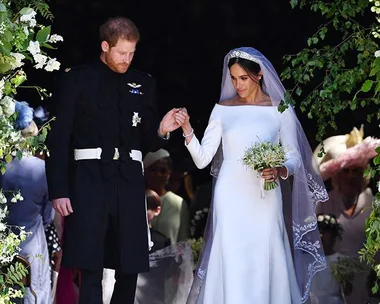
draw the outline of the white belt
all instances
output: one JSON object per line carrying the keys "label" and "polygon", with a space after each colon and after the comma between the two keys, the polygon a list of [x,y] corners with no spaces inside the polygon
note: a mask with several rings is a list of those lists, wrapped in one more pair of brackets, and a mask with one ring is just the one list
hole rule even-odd
{"label": "white belt", "polygon": [[[79,160],[80,160],[101,159],[102,149],[100,148],[90,148],[86,149],[75,149],[74,152],[74,159],[78,161]],[[142,152],[138,150],[131,150],[129,154],[132,160],[142,162]],[[113,160],[118,160],[120,156],[118,148],[114,148],[115,150],[113,158]]]}

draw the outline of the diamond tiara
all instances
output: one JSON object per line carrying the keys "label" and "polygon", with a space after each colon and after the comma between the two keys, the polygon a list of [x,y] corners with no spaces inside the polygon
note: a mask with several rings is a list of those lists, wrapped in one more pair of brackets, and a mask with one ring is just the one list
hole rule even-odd
{"label": "diamond tiara", "polygon": [[249,60],[254,62],[258,64],[260,64],[259,60],[258,60],[249,54],[243,51],[237,50],[233,50],[235,51],[232,51],[229,57],[232,58],[241,58]]}

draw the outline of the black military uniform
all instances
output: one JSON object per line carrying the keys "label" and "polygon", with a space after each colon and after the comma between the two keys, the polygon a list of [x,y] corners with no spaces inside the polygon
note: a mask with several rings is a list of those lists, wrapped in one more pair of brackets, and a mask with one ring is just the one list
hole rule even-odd
{"label": "black military uniform", "polygon": [[[116,269],[117,274],[135,274],[149,270],[148,246],[145,198],[145,188],[141,155],[142,150],[157,151],[166,141],[158,135],[159,121],[155,103],[155,81],[149,75],[130,69],[124,74],[116,73],[100,60],[92,64],[67,71],[59,81],[57,91],[53,93],[53,108],[52,114],[57,119],[50,124],[52,128],[48,135],[47,144],[50,154],[46,162],[50,199],[63,198],[70,198],[74,212],[65,218],[64,229],[62,266],[86,270],[101,276],[102,267]],[[75,160],[77,153],[101,148],[101,159],[87,159]],[[130,303],[125,299],[122,303]]]}

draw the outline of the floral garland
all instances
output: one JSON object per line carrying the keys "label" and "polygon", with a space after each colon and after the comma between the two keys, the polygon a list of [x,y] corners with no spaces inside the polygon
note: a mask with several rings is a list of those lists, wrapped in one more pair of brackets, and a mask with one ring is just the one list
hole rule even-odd
{"label": "floral garland", "polygon": [[[373,294],[377,294],[380,290],[380,264],[378,263],[376,258],[380,250],[380,229],[379,225],[380,219],[380,179],[377,182],[377,192],[373,203],[372,204],[372,210],[366,221],[366,240],[363,247],[359,252],[360,260],[370,265],[376,274],[376,278],[371,290]],[[374,55],[374,59],[369,77],[363,85],[360,91],[367,92],[374,91],[373,94],[378,99],[378,94],[380,91],[380,84],[378,81],[380,78],[380,50],[377,50]],[[380,168],[380,147],[375,148],[376,154],[373,160],[374,168],[368,168],[363,174],[373,178],[379,178]],[[376,14],[376,19],[379,24],[380,22],[380,1],[376,0],[369,0],[372,4],[371,11]],[[375,30],[371,34],[376,38],[380,38],[380,26],[377,26]],[[377,117],[379,120],[379,116],[377,113]]]}
{"label": "floral garland", "polygon": [[209,208],[202,208],[204,209],[197,210],[194,215],[190,222],[189,231],[190,237],[189,242],[191,246],[192,250],[193,260],[194,264],[194,268],[197,265],[203,245],[204,242],[203,237],[204,231],[206,224],[209,212]]}
{"label": "floral garland", "polygon": [[343,233],[343,229],[342,225],[338,222],[335,216],[331,214],[318,214],[317,219],[318,228],[320,231],[331,230],[335,232],[337,237],[341,237],[342,233]]}
{"label": "floral garland", "polygon": [[[48,122],[38,129],[33,120],[33,110],[25,101],[16,101],[17,90],[23,88],[36,89],[41,99],[52,96],[45,89],[39,86],[22,85],[27,80],[27,76],[22,67],[27,64],[32,64],[35,69],[43,69],[48,72],[59,70],[60,64],[56,58],[50,58],[43,49],[54,49],[53,44],[63,41],[63,37],[51,33],[51,27],[39,24],[35,18],[39,14],[44,18],[53,18],[44,0],[33,0],[29,1],[17,0],[4,1],[0,0],[0,168],[1,174],[6,174],[6,166],[16,158],[20,159],[24,156],[33,154],[37,151],[46,150],[44,143],[49,127]],[[9,226],[5,221],[8,214],[8,204],[22,201],[23,197],[19,191],[6,191],[0,188],[0,303],[13,303],[12,299],[24,297],[25,290],[22,281],[29,271],[20,263],[14,262],[14,258],[21,252],[19,246],[30,233],[24,230],[24,227]]]}

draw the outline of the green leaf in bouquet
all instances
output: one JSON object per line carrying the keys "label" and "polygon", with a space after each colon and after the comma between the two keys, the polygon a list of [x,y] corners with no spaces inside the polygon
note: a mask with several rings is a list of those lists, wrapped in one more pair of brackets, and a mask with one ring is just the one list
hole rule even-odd
{"label": "green leaf in bouquet", "polygon": [[20,14],[23,15],[28,15],[32,13],[33,13],[34,10],[32,8],[28,7],[24,7],[24,8],[20,10]]}
{"label": "green leaf in bouquet", "polygon": [[5,13],[7,10],[5,5],[1,2],[0,3],[0,13]]}
{"label": "green leaf in bouquet", "polygon": [[3,91],[4,95],[7,95],[8,96],[12,94],[13,92],[12,86],[10,82],[6,82],[4,86]]}
{"label": "green leaf in bouquet", "polygon": [[18,75],[13,78],[12,79],[11,81],[16,87],[22,84],[26,79],[26,75],[24,74],[20,74]]}
{"label": "green leaf in bouquet", "polygon": [[361,89],[361,91],[365,92],[369,92],[373,85],[373,80],[366,80],[362,86]]}
{"label": "green leaf in bouquet", "polygon": [[264,185],[264,190],[269,191],[274,189],[278,186],[277,182],[265,182]]}
{"label": "green leaf in bouquet", "polygon": [[42,43],[41,46],[42,48],[53,49],[58,49],[56,48],[51,45],[47,43]]}
{"label": "green leaf in bouquet", "polygon": [[23,156],[21,151],[19,149],[16,154],[16,155],[19,161],[20,160],[21,160]]}
{"label": "green leaf in bouquet", "polygon": [[13,158],[11,154],[7,154],[5,157],[6,164],[7,162],[8,164],[12,162]]}
{"label": "green leaf in bouquet", "polygon": [[41,44],[46,42],[51,32],[51,26],[47,26],[38,31],[38,32],[36,36],[36,40]]}
{"label": "green leaf in bouquet", "polygon": [[[11,64],[8,62],[0,62],[0,74],[5,74],[11,70]],[[0,53],[1,51],[1,46],[0,48]]]}
{"label": "green leaf in bouquet", "polygon": [[12,46],[10,42],[6,40],[2,40],[2,45],[0,45],[0,52],[1,54],[6,56],[10,56],[11,50],[12,50]]}
{"label": "green leaf in bouquet", "polygon": [[[7,18],[7,14],[5,10],[5,12],[1,12],[0,10],[0,23],[1,23],[5,22]],[[0,6],[4,4],[0,3]]]}
{"label": "green leaf in bouquet", "polygon": [[9,30],[5,30],[4,35],[5,39],[9,42],[11,42],[14,38],[14,37],[11,31]]}

